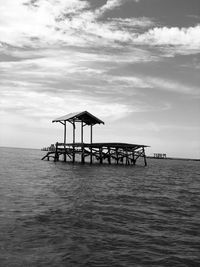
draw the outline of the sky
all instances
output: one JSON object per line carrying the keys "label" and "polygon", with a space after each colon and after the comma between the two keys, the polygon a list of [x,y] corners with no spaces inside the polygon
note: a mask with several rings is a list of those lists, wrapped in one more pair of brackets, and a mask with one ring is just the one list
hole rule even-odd
{"label": "sky", "polygon": [[[94,142],[123,142],[148,145],[147,154],[160,153],[166,153],[170,157],[200,158],[200,74],[200,0],[66,0],[0,0],[0,146],[35,148],[47,147],[52,143],[63,140],[63,126],[59,123],[52,123],[53,119],[72,112],[87,110],[105,122],[105,125],[98,125],[94,127]],[[67,125],[68,141],[70,141],[72,127]],[[77,124],[77,141],[79,141],[80,128]],[[85,135],[89,133],[85,126]],[[89,140],[85,136],[85,143]]]}

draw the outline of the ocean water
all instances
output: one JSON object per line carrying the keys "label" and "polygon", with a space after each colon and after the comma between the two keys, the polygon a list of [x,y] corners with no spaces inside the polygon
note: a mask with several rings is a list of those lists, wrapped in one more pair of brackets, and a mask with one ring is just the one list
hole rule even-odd
{"label": "ocean water", "polygon": [[194,161],[148,159],[148,166],[121,166],[68,164],[60,162],[40,161],[45,152],[37,150],[0,148],[0,266],[4,267],[33,266],[126,266],[170,266],[174,267],[189,266],[200,266],[200,162]]}

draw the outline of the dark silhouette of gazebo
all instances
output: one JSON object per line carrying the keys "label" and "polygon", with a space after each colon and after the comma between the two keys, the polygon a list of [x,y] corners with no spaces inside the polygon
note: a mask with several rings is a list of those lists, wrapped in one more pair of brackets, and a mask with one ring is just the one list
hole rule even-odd
{"label": "dark silhouette of gazebo", "polygon": [[[137,159],[143,156],[145,167],[147,164],[145,150],[146,145],[131,144],[125,143],[93,143],[93,126],[97,124],[104,124],[104,122],[98,118],[87,111],[78,112],[70,113],[66,115],[53,120],[52,123],[57,122],[61,123],[64,127],[64,138],[63,143],[56,143],[55,147],[55,151],[51,151],[46,154],[42,159],[53,157],[55,161],[59,161],[59,158],[62,154],[65,163],[68,159],[74,163],[76,160],[76,156],[81,155],[81,162],[85,164],[85,160],[89,155],[90,163],[93,163],[93,158],[95,158],[101,165],[106,159],[110,165],[113,160],[116,164],[120,164],[120,163],[128,165],[135,165]],[[73,125],[73,139],[72,143],[67,142],[67,135],[66,126],[67,122]],[[84,129],[85,125],[90,127],[90,143],[84,143]],[[76,124],[81,122],[81,141],[76,143]]]}
{"label": "dark silhouette of gazebo", "polygon": [[76,125],[76,123],[81,123],[81,143],[85,142],[84,141],[84,132],[83,130],[85,126],[90,126],[90,142],[92,145],[93,137],[93,126],[97,124],[104,124],[104,122],[93,115],[87,111],[81,111],[83,112],[78,112],[70,113],[66,115],[53,120],[52,122],[59,122],[64,125],[64,145],[66,142],[66,122],[68,122],[72,124],[73,126],[73,143],[75,143]]}

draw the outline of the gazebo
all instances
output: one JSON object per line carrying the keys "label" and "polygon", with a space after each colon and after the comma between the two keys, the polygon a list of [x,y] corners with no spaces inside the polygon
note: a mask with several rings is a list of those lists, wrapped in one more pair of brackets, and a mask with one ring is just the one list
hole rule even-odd
{"label": "gazebo", "polygon": [[[130,165],[135,165],[138,158],[144,158],[144,163],[146,167],[147,164],[145,150],[146,145],[133,144],[123,143],[104,143],[93,143],[93,126],[97,124],[104,124],[104,122],[98,118],[87,111],[83,111],[79,112],[70,113],[64,116],[55,119],[51,122],[57,122],[61,123],[64,127],[64,134],[63,143],[56,143],[55,150],[47,153],[42,159],[43,159],[53,157],[55,162],[60,160],[58,159],[62,154],[64,162],[68,160],[74,163],[77,159],[78,155],[82,156],[81,157],[81,162],[85,164],[85,160],[88,156],[90,159],[90,163],[92,164],[94,159],[101,164],[106,161],[110,164],[112,163]],[[73,139],[71,143],[67,141],[67,130],[66,126],[67,122],[73,125]],[[84,139],[84,127],[89,125],[90,129],[90,142],[85,144]],[[81,124],[81,138],[80,142],[76,142],[76,126],[77,122]]]}
{"label": "gazebo", "polygon": [[84,132],[83,130],[86,125],[89,126],[90,126],[90,142],[92,145],[93,137],[93,126],[97,124],[104,124],[104,122],[93,115],[87,111],[81,111],[83,112],[78,112],[70,113],[66,115],[53,120],[52,122],[58,122],[64,125],[64,144],[66,144],[66,122],[68,122],[72,124],[73,126],[73,143],[75,143],[76,127],[76,123],[81,123],[81,143],[85,142],[84,141]]}

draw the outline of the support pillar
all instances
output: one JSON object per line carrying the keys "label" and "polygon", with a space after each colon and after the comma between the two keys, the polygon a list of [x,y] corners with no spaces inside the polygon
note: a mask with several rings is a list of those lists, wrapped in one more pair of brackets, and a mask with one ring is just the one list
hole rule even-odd
{"label": "support pillar", "polygon": [[85,160],[84,151],[85,151],[84,144],[82,144],[82,150],[81,157],[81,161],[84,165],[85,162]]}
{"label": "support pillar", "polygon": [[143,148],[143,152],[144,162],[145,166],[147,166],[147,162],[145,152],[144,146]]}
{"label": "support pillar", "polygon": [[66,162],[66,121],[64,121],[64,162]]}
{"label": "support pillar", "polygon": [[124,164],[128,165],[128,152],[126,148],[126,154],[125,152],[126,158],[126,163]]}
{"label": "support pillar", "polygon": [[84,124],[83,126],[83,121],[81,121],[81,142],[82,148],[81,146],[82,151],[81,154],[81,161],[84,165],[85,162],[84,153],[84,141],[83,134],[83,130]]}
{"label": "support pillar", "polygon": [[119,159],[118,148],[116,148],[116,160],[117,166],[119,163]]}
{"label": "support pillar", "polygon": [[92,145],[90,148],[90,163],[91,165],[93,161],[92,154]]}
{"label": "support pillar", "polygon": [[56,147],[55,151],[54,162],[59,161],[58,150],[58,143],[56,143]]}
{"label": "support pillar", "polygon": [[111,158],[110,151],[110,147],[108,147],[108,163],[111,164]]}
{"label": "support pillar", "polygon": [[72,158],[74,164],[75,160],[75,121],[73,121],[73,160]]}
{"label": "support pillar", "polygon": [[83,127],[83,121],[81,121],[81,142],[82,144],[84,139],[83,138],[83,129],[84,125]]}
{"label": "support pillar", "polygon": [[103,162],[102,151],[102,147],[100,147],[99,150],[100,164],[104,163]]}
{"label": "support pillar", "polygon": [[92,126],[94,125],[91,125],[90,134],[90,141],[91,145],[90,150],[90,164],[92,164],[92,143],[93,139],[92,141],[93,135],[92,129],[93,131]]}
{"label": "support pillar", "polygon": [[132,155],[132,160],[134,166],[135,164],[135,152],[133,150]]}

